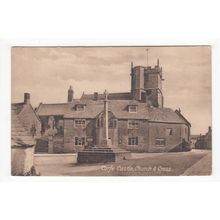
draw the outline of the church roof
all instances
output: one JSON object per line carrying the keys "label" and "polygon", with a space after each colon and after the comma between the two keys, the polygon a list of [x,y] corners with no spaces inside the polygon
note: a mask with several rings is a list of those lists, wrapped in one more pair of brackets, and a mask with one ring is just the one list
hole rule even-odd
{"label": "church roof", "polygon": [[[16,109],[16,106],[13,104],[11,111],[11,146],[14,147],[31,147],[35,145],[34,139],[32,137],[29,133],[28,131],[23,125],[18,116],[17,110],[20,108]],[[20,107],[19,104],[18,106]]]}
{"label": "church roof", "polygon": [[[108,99],[111,100],[130,100],[131,98],[131,93],[127,92],[123,93],[109,93],[108,95]],[[82,94],[81,99],[84,100],[93,100],[94,98],[94,94]],[[105,98],[105,95],[103,94],[96,94],[98,95],[97,99],[102,100],[106,99]]]}

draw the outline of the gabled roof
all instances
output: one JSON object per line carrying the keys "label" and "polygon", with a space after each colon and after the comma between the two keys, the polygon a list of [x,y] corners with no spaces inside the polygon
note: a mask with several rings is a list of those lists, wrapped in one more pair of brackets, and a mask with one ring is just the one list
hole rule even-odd
{"label": "gabled roof", "polygon": [[[19,115],[25,108],[30,107],[31,111],[33,111],[34,114],[39,121],[40,123],[40,120],[38,116],[33,108],[31,104],[27,104],[23,102],[21,103],[12,103],[11,106],[12,111],[13,109],[14,114]],[[25,121],[25,118],[24,119]]]}
{"label": "gabled roof", "polygon": [[14,109],[12,106],[11,115],[11,146],[14,147],[22,147],[26,148],[27,147],[31,147],[35,145],[35,141],[34,140],[28,131],[23,125],[18,116],[17,109]]}
{"label": "gabled roof", "polygon": [[38,108],[37,111],[37,115],[40,116],[57,115],[64,115],[68,109],[69,105],[69,103],[63,103],[49,104],[45,104],[41,103]]}
{"label": "gabled roof", "polygon": [[[109,93],[108,95],[108,99],[111,100],[129,100],[133,97],[131,97],[131,93],[127,92],[123,93]],[[94,100],[94,94],[82,94],[81,99],[84,100]],[[103,94],[98,94],[98,100],[103,100],[105,99],[105,95]]]}
{"label": "gabled roof", "polygon": [[17,115],[23,110],[25,104],[23,103],[12,103],[11,106],[12,111],[13,109],[14,114],[18,114]]}
{"label": "gabled roof", "polygon": [[[121,119],[144,119],[148,120],[152,122],[171,123],[179,123],[186,124],[190,125],[188,121],[181,115],[169,108],[161,108],[149,107],[147,103],[139,102],[135,100],[109,100],[109,110],[114,114],[116,118]],[[40,116],[55,115],[62,115],[66,118],[96,118],[100,113],[104,111],[104,101],[102,100],[78,99],[74,99],[71,103],[49,104],[41,104],[38,109],[36,113]],[[128,111],[128,105],[137,105],[137,113],[132,113]],[[85,105],[85,111],[76,111],[75,105],[81,104]]]}
{"label": "gabled roof", "polygon": [[189,125],[190,126],[191,126],[190,122],[182,115],[180,110],[175,110],[175,113],[181,118],[185,121],[185,123]]}
{"label": "gabled roof", "polygon": [[[150,117],[149,116],[146,103],[142,103],[132,100],[110,100],[108,101],[109,105],[109,111],[110,111],[114,114],[116,118],[123,119],[147,119]],[[86,101],[86,104],[85,111],[75,111],[74,106],[75,104],[73,100],[72,105],[72,106],[69,110],[64,116],[66,118],[93,118],[97,117],[97,115],[103,111],[104,111],[104,104],[103,100],[99,100],[95,101],[91,100],[83,100],[84,104]],[[137,109],[137,113],[131,113],[128,111],[128,107],[131,103],[137,105],[138,107]],[[79,102],[79,100],[77,100],[77,105]]]}
{"label": "gabled roof", "polygon": [[175,112],[172,109],[168,108],[160,108],[150,107],[149,110],[150,121],[156,122],[173,123],[182,123],[186,124],[188,121],[187,122]]}

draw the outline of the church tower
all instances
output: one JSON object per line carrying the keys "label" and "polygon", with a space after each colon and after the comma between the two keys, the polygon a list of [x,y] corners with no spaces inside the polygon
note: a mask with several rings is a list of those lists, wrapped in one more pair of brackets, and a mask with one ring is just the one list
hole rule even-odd
{"label": "church tower", "polygon": [[131,95],[134,100],[137,100],[143,102],[148,102],[150,106],[157,107],[163,107],[163,103],[162,82],[164,80],[162,77],[162,67],[159,66],[159,59],[157,59],[157,65],[154,66],[156,67],[146,66],[137,66],[133,67],[133,63],[132,62],[131,69]]}
{"label": "church tower", "polygon": [[74,97],[74,92],[72,88],[72,86],[70,86],[68,90],[68,100],[66,101],[71,102],[72,102]]}

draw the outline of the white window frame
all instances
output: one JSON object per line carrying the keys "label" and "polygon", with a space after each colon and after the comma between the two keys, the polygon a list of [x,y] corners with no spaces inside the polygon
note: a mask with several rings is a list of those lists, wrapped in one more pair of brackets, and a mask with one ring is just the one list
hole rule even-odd
{"label": "white window frame", "polygon": [[84,119],[74,119],[74,127],[77,128],[85,128],[86,126],[86,120]]}
{"label": "white window frame", "polygon": [[[86,142],[86,137],[82,136],[84,137],[80,137],[76,136],[74,138],[74,145],[77,146],[85,146]],[[75,139],[78,138],[78,140]],[[75,143],[78,142],[77,144]],[[83,141],[83,139],[84,139],[84,140]]]}
{"label": "white window frame", "polygon": [[128,120],[128,129],[139,129],[139,121],[135,120]]}
{"label": "white window frame", "polygon": [[111,118],[110,120],[109,118],[108,127],[110,128],[114,128],[112,129],[117,128],[117,119]]}
{"label": "white window frame", "polygon": [[[135,105],[129,105],[129,113],[137,113],[137,106]],[[135,111],[130,109],[133,108],[135,109]]]}
{"label": "white window frame", "polygon": [[[79,104],[77,104],[76,107],[76,111],[85,111],[85,105]],[[79,109],[79,107],[80,107],[80,108]]]}
{"label": "white window frame", "polygon": [[136,136],[134,137],[128,137],[128,145],[131,146],[138,146],[139,138],[140,137]]}
{"label": "white window frame", "polygon": [[[163,147],[166,146],[166,139],[164,138],[156,138],[155,141],[155,145],[159,147]],[[164,144],[161,143],[164,142]],[[159,141],[159,145],[158,143]]]}

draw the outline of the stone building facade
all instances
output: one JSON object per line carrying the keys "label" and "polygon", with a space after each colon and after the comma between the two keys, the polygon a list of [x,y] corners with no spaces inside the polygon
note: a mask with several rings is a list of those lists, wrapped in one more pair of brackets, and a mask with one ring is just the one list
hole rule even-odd
{"label": "stone building facade", "polygon": [[40,119],[33,108],[30,102],[30,94],[28,93],[24,93],[24,101],[20,103],[12,103],[12,105],[11,107],[13,111],[17,116],[25,128],[29,133],[31,135],[35,138],[41,137],[41,121]]}
{"label": "stone building facade", "polygon": [[204,135],[202,135],[200,134],[195,143],[195,148],[198,149],[212,149],[212,130],[210,126],[208,129],[208,132]]}
{"label": "stone building facade", "polygon": [[24,102],[20,103],[15,103],[11,105],[11,171],[12,175],[36,175],[37,173],[35,169],[34,162],[34,149],[36,145],[36,138],[41,136],[40,132],[41,130],[41,122],[35,112],[30,103],[30,94],[26,93],[24,95]]}
{"label": "stone building facade", "polygon": [[[131,65],[131,91],[122,93],[108,93],[109,112],[108,123],[108,136],[114,146],[136,152],[163,152],[189,150],[190,134],[190,124],[182,114],[180,110],[173,111],[172,109],[164,107],[164,99],[162,89],[162,67],[159,66],[159,59],[155,67],[133,66],[133,62]],[[36,112],[42,123],[41,128],[42,136],[46,133],[48,128],[51,128],[51,123],[57,133],[54,137],[54,152],[75,152],[83,150],[85,147],[100,146],[102,140],[105,135],[105,131],[104,126],[105,122],[104,111],[104,103],[105,95],[94,92],[94,94],[87,94],[83,93],[80,99],[75,99],[73,89],[71,86],[68,91],[67,103],[47,104],[40,104]]]}

